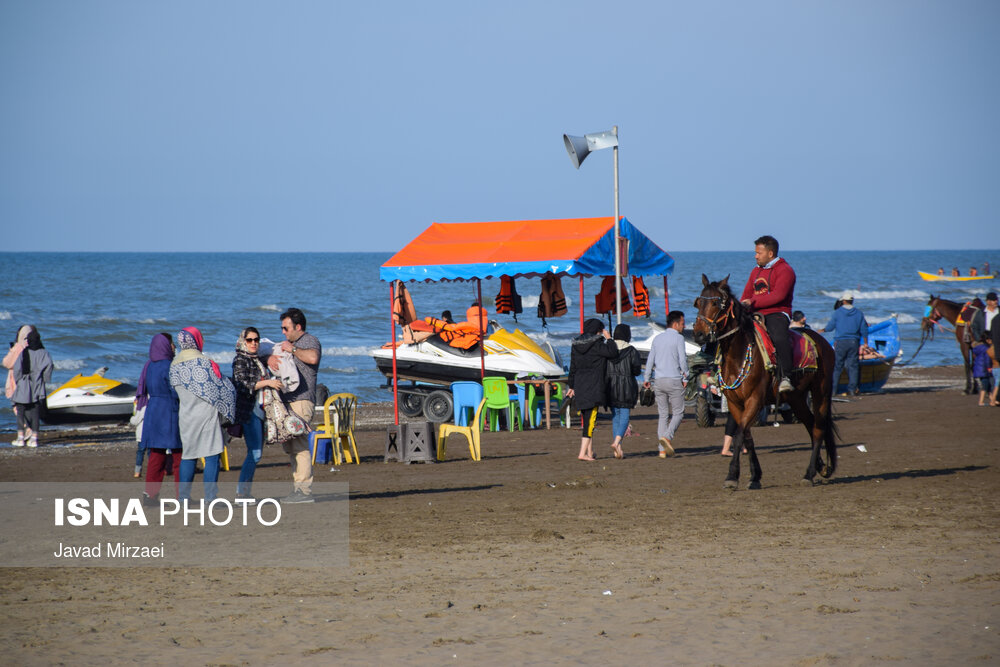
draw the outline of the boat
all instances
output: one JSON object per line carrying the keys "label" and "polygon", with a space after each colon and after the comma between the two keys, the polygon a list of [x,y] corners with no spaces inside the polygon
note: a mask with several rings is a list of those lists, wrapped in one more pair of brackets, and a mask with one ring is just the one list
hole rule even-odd
{"label": "boat", "polygon": [[[872,393],[881,391],[888,379],[894,365],[902,355],[900,347],[900,335],[896,315],[894,314],[885,320],[869,327],[868,334],[868,345],[883,356],[878,358],[864,359],[859,360],[859,391],[863,393]],[[835,393],[839,394],[847,391],[848,385],[847,373],[845,368],[838,380],[838,385]]]}
{"label": "boat", "polygon": [[[413,417],[423,414],[432,422],[441,422],[451,416],[452,408],[450,386],[452,382],[466,381],[481,382],[483,364],[486,376],[501,376],[509,380],[531,376],[553,379],[566,377],[566,371],[559,354],[549,343],[538,344],[520,330],[510,331],[496,327],[482,344],[482,358],[480,344],[464,349],[453,347],[436,334],[416,343],[396,343],[396,367],[398,380],[411,382],[409,386],[399,386],[400,409],[406,416]],[[370,352],[378,368],[391,385],[393,374],[393,352],[391,343]]]}
{"label": "boat", "polygon": [[[666,325],[651,321],[648,324],[653,331],[646,339],[634,341],[630,344],[639,352],[643,365],[646,363],[652,344],[653,339],[658,335],[666,330]],[[693,333],[689,330],[685,330],[683,334],[685,341],[685,351],[690,365],[692,358],[702,352],[701,348],[692,341]]]}
{"label": "boat", "polygon": [[129,419],[133,413],[136,386],[104,377],[108,367],[102,367],[89,376],[78,374],[49,394],[39,417],[46,423],[52,425],[99,421],[117,421]]}
{"label": "boat", "polygon": [[963,282],[986,280],[992,280],[997,277],[997,273],[977,276],[952,276],[935,274],[918,271],[918,273],[923,280],[928,281]]}

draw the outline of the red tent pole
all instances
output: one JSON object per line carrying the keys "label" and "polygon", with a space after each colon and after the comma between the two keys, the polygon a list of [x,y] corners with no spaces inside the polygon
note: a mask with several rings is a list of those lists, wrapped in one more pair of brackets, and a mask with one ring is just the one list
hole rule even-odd
{"label": "red tent pole", "polygon": [[669,305],[668,279],[668,278],[665,274],[663,277],[664,292],[665,310],[665,319],[670,310]]}
{"label": "red tent pole", "polygon": [[398,391],[398,385],[397,362],[395,332],[395,319],[394,315],[395,295],[395,281],[390,282],[390,322],[391,332],[390,343],[392,346],[393,387],[394,407],[394,423],[399,426]]}
{"label": "red tent pole", "polygon": [[477,302],[479,310],[479,314],[477,316],[479,329],[480,341],[481,378],[481,379],[485,379],[485,357],[484,334],[482,312],[481,279],[477,278]]}
{"label": "red tent pole", "polygon": [[579,289],[580,311],[580,333],[583,334],[584,330],[584,280],[583,275],[579,275]]}

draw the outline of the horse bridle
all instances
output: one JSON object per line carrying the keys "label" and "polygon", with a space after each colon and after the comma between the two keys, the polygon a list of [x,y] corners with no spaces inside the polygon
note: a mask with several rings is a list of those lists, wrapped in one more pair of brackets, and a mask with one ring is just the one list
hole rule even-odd
{"label": "horse bridle", "polygon": [[717,328],[724,324],[733,315],[733,304],[732,300],[727,301],[724,295],[709,297],[701,296],[695,301],[720,301],[719,312],[715,318],[708,318],[699,312],[697,319],[705,322],[709,327],[709,342],[715,342],[720,341],[731,335],[735,334],[738,328],[734,328],[721,336],[717,336]]}

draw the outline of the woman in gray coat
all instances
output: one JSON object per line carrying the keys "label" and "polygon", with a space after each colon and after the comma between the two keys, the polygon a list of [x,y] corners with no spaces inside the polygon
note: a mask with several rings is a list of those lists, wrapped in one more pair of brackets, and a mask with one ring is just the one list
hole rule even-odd
{"label": "woman in gray coat", "polygon": [[15,388],[11,399],[17,409],[18,435],[12,445],[16,447],[26,446],[32,448],[37,447],[37,436],[39,429],[40,409],[47,396],[46,386],[51,378],[53,363],[50,355],[44,348],[37,330],[33,329],[27,334],[27,345],[21,354],[15,359],[12,370]]}

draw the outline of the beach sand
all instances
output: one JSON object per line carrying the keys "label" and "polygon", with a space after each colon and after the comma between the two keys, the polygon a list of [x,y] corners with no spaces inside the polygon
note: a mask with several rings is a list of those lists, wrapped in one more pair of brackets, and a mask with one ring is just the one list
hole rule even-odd
{"label": "beach sand", "polygon": [[[655,410],[639,409],[621,461],[610,458],[610,422],[601,421],[595,442],[596,463],[577,462],[578,429],[483,434],[481,463],[471,462],[460,438],[449,446],[449,460],[440,464],[382,463],[384,429],[358,432],[362,465],[316,466],[316,482],[345,481],[350,485],[350,561],[327,569],[257,567],[252,553],[221,553],[218,568],[5,568],[0,586],[3,618],[0,643],[6,664],[102,664],[126,662],[225,665],[310,664],[539,664],[562,663],[736,665],[996,664],[1000,659],[1000,567],[998,495],[1000,488],[1000,410],[976,407],[977,397],[962,395],[962,370],[954,368],[896,369],[886,393],[834,405],[842,441],[836,477],[810,488],[799,485],[808,459],[805,429],[798,424],[754,430],[764,472],[762,491],[746,491],[747,465],[738,491],[722,490],[729,460],[719,456],[723,428],[700,429],[688,418],[677,435],[678,457],[657,459]],[[130,481],[135,448],[129,433],[63,432],[58,440],[87,446],[0,451],[0,481]],[[256,479],[291,481],[287,460],[278,448],[267,448]],[[242,456],[237,445],[226,480],[235,480]],[[322,512],[321,502],[295,511]]]}

